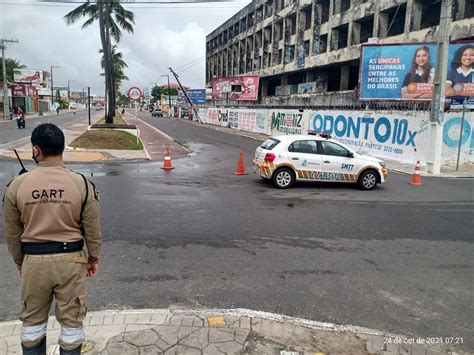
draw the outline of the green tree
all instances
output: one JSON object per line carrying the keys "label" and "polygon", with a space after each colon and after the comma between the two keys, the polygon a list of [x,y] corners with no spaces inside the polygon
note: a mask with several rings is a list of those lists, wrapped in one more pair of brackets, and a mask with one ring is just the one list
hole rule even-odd
{"label": "green tree", "polygon": [[[26,67],[25,65],[21,64],[19,60],[12,59],[10,58],[6,58],[5,60],[6,74],[7,82],[13,82],[14,80],[14,70],[17,69],[25,69]],[[3,78],[3,66],[0,60],[0,66],[1,70],[0,74],[0,78]]]}
{"label": "green tree", "polygon": [[113,123],[113,118],[115,111],[115,91],[114,68],[112,56],[112,40],[119,44],[122,34],[122,30],[133,33],[134,16],[133,12],[125,9],[121,4],[121,0],[98,0],[94,2],[87,1],[64,16],[65,20],[68,25],[72,24],[83,18],[87,18],[81,27],[84,29],[98,20],[104,61],[105,80],[107,97],[107,112],[105,113],[106,123]]}
{"label": "green tree", "polygon": [[167,87],[158,86],[156,85],[152,88],[151,95],[153,97],[154,101],[159,101],[161,97],[161,95],[167,95],[176,96],[177,94],[177,90],[172,88],[171,87],[169,91]]}
{"label": "green tree", "polygon": [[[123,59],[122,53],[117,51],[118,48],[115,44],[112,48],[112,57],[111,55],[112,60],[114,76],[114,92],[118,95],[122,81],[130,79],[125,75],[124,69],[129,67]],[[104,70],[105,67],[105,59],[102,55],[101,61],[101,65]],[[103,50],[99,50],[99,53],[103,53]],[[102,77],[106,73],[101,73]]]}

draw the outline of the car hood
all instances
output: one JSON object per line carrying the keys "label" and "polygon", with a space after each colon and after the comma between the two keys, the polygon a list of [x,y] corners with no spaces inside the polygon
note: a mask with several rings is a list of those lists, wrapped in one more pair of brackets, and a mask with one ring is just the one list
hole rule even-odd
{"label": "car hood", "polygon": [[373,162],[376,163],[381,163],[385,161],[381,159],[373,156],[367,155],[357,154],[357,158],[367,161]]}

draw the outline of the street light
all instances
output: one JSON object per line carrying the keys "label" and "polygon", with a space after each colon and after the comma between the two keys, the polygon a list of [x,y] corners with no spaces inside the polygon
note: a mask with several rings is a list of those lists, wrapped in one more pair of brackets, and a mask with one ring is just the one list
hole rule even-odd
{"label": "street light", "polygon": [[171,109],[172,111],[171,101],[170,86],[169,75],[161,75],[161,77],[167,77],[168,87],[168,93],[169,109],[169,117],[171,117]]}
{"label": "street light", "polygon": [[58,68],[58,69],[61,67],[57,66],[52,66],[50,67],[51,71],[51,102],[53,105],[54,99],[54,92],[53,75],[53,68]]}

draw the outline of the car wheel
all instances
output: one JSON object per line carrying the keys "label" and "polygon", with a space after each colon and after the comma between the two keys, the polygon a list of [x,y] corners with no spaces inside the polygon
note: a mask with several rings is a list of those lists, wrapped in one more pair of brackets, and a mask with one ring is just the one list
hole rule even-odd
{"label": "car wheel", "polygon": [[373,170],[367,170],[361,174],[358,180],[358,185],[361,190],[371,190],[375,188],[378,182],[378,179],[377,172]]}
{"label": "car wheel", "polygon": [[295,178],[293,171],[288,168],[281,168],[276,171],[275,172],[272,177],[272,181],[275,187],[279,189],[285,189],[291,187],[291,186],[294,182]]}

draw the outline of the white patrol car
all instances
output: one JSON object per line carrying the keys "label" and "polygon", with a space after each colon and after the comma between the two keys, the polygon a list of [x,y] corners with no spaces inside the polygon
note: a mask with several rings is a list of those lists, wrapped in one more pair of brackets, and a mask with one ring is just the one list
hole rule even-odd
{"label": "white patrol car", "polygon": [[275,187],[282,189],[288,188],[296,181],[324,181],[357,183],[362,190],[370,190],[376,187],[377,183],[384,183],[387,178],[387,171],[384,161],[375,157],[359,154],[341,143],[331,139],[330,135],[311,133],[307,135],[291,135],[270,137],[261,146],[257,148],[253,162],[254,172],[266,179],[271,179]]}

